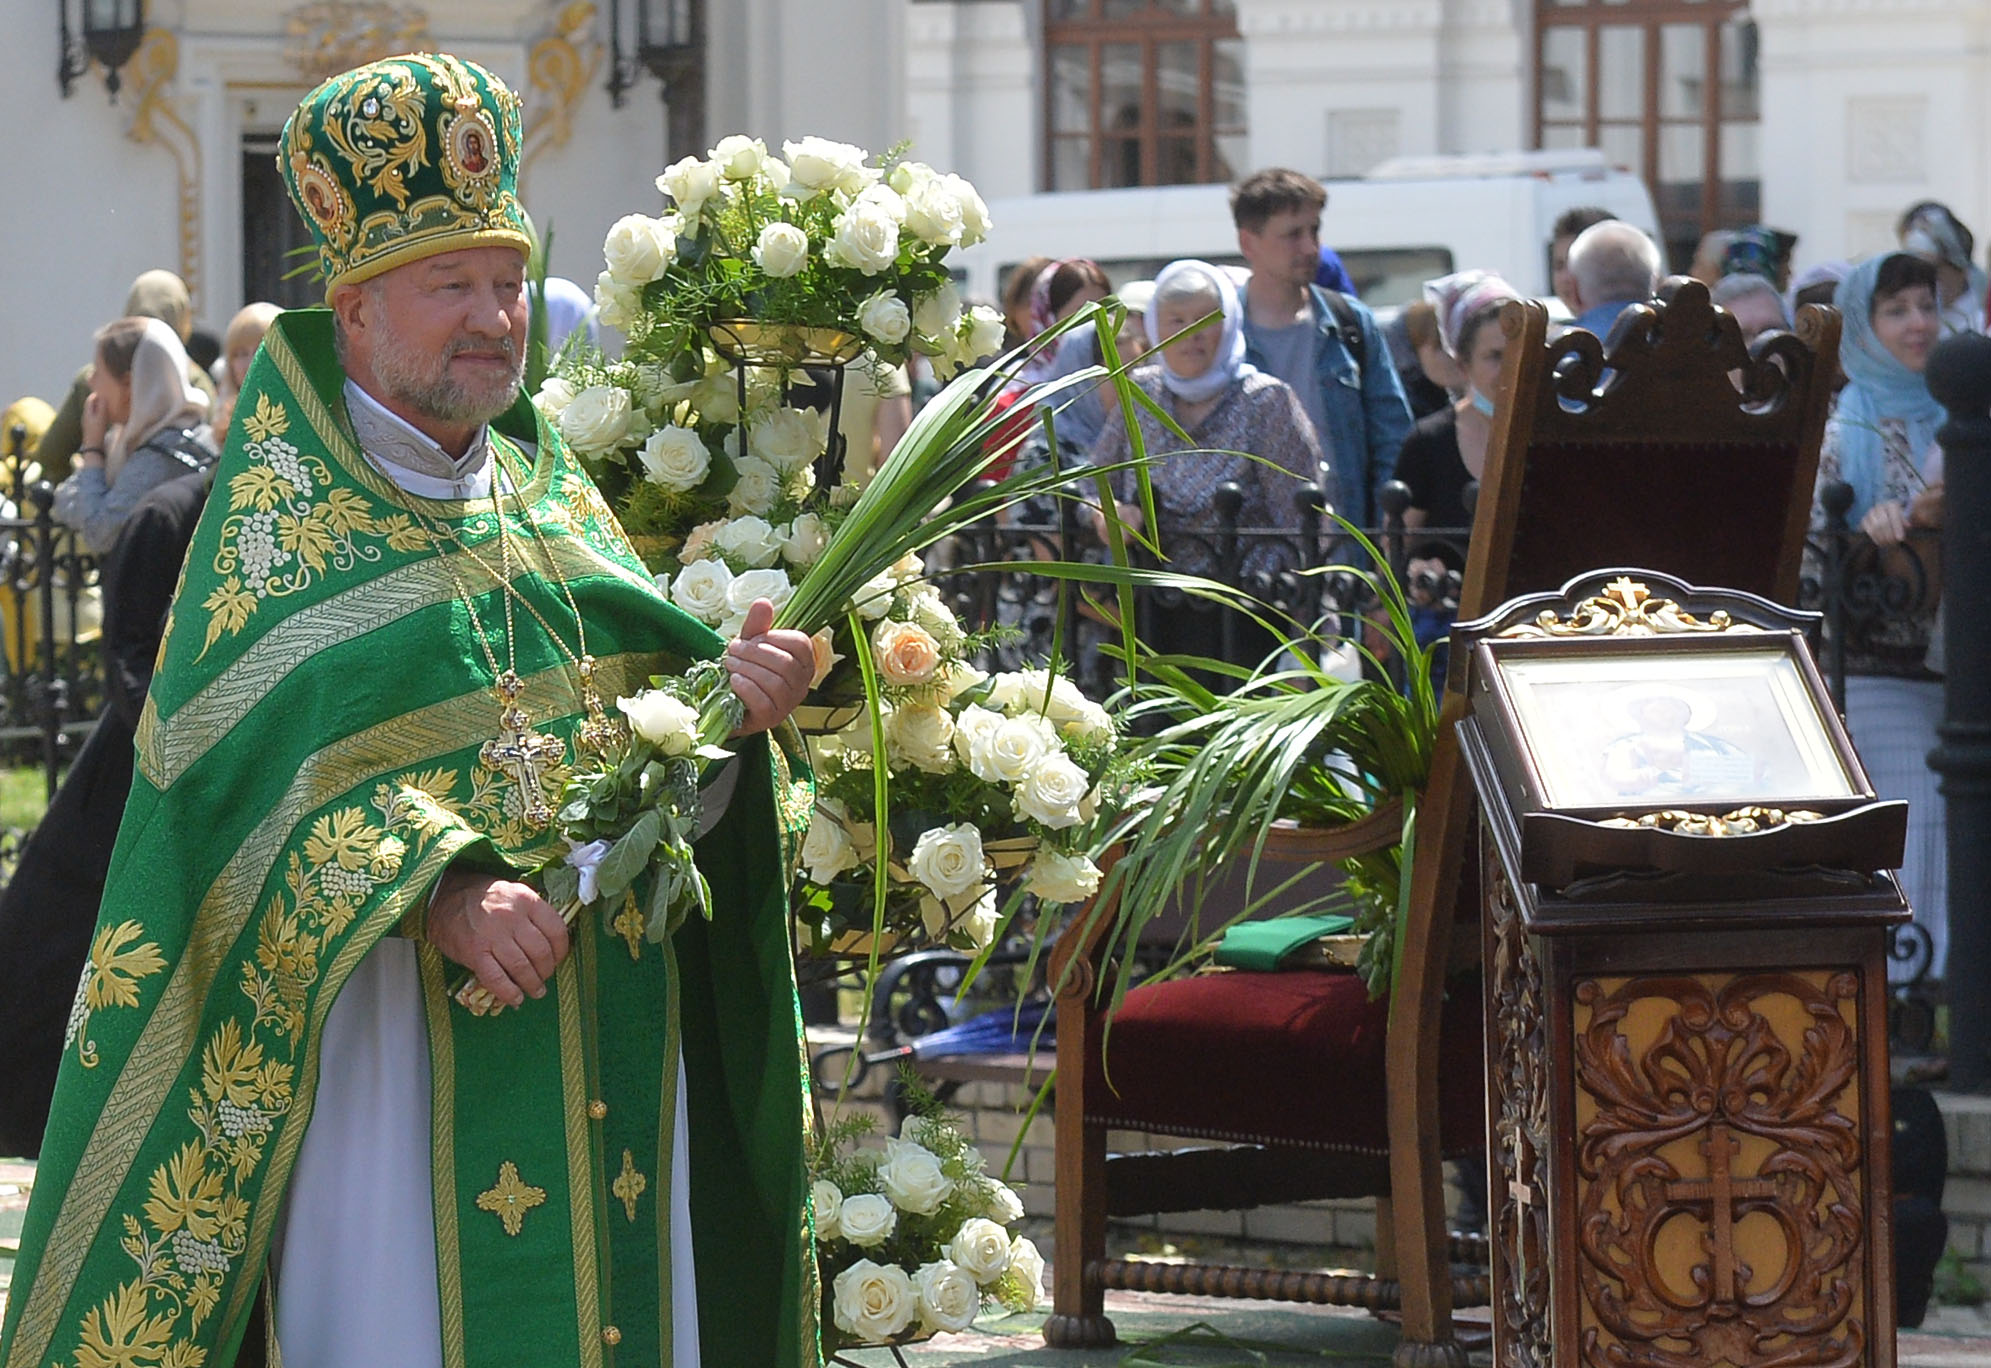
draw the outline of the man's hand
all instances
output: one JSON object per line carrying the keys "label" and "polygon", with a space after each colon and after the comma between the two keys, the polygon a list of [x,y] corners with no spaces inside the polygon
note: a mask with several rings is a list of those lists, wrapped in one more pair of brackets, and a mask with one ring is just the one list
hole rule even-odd
{"label": "man's hand", "polygon": [[734,691],[746,706],[746,717],[734,735],[745,736],[772,729],[786,719],[807,695],[815,672],[814,648],[808,635],[792,630],[771,630],[775,610],[768,599],[757,599],[749,608],[740,636],[728,645],[725,661]]}
{"label": "man's hand", "polygon": [[520,1007],[527,997],[543,998],[546,984],[569,951],[569,931],[559,914],[526,884],[468,871],[448,871],[442,876],[428,913],[427,938],[446,958],[471,970],[483,987],[505,1006]]}

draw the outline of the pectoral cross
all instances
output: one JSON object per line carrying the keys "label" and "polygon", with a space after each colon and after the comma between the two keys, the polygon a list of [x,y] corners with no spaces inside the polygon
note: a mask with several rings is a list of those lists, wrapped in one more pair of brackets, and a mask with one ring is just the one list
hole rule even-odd
{"label": "pectoral cross", "polygon": [[1732,1306],[1737,1302],[1737,1263],[1733,1244],[1737,1200],[1775,1198],[1775,1181],[1764,1178],[1737,1179],[1730,1174],[1730,1158],[1741,1148],[1724,1123],[1714,1122],[1702,1147],[1708,1158],[1708,1177],[1675,1181],[1665,1186],[1664,1195],[1668,1202],[1707,1207],[1714,1277],[1713,1298],[1714,1304]]}
{"label": "pectoral cross", "polygon": [[549,825],[554,814],[544,795],[544,776],[547,769],[560,763],[565,757],[565,744],[557,737],[534,731],[529,715],[516,704],[524,684],[509,670],[497,680],[497,689],[505,705],[501,713],[499,735],[481,748],[480,756],[484,763],[507,774],[517,786],[524,820],[536,829]]}

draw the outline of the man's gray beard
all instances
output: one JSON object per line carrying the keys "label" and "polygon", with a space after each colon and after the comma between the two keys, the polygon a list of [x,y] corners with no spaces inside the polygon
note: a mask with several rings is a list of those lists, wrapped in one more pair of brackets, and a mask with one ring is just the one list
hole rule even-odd
{"label": "man's gray beard", "polygon": [[448,362],[461,351],[474,349],[457,342],[434,358],[416,348],[404,346],[398,338],[383,334],[371,359],[372,369],[386,396],[438,421],[482,425],[506,411],[515,402],[522,385],[523,359],[513,349],[509,336],[503,343],[515,364],[501,394],[484,394],[450,376]]}

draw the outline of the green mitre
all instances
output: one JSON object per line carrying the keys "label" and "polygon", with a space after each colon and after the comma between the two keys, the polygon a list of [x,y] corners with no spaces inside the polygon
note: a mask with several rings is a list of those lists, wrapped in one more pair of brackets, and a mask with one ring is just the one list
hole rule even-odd
{"label": "green mitre", "polygon": [[502,245],[530,253],[531,233],[515,192],[522,140],[520,98],[483,66],[445,54],[409,54],[376,61],[331,78],[315,89],[292,114],[283,131],[277,163],[291,197],[315,238],[326,288],[362,281],[409,262],[463,248]]}

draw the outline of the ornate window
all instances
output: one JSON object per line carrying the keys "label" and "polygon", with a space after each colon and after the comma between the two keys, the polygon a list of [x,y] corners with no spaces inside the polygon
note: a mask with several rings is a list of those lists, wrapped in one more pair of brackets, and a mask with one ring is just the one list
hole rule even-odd
{"label": "ornate window", "polygon": [[1535,140],[1543,148],[1597,146],[1613,161],[1641,175],[1653,194],[1669,254],[1675,267],[1685,268],[1702,233],[1760,221],[1761,157],[1756,25],[1747,17],[1747,0],[1537,0]]}
{"label": "ornate window", "polygon": [[1244,55],[1232,0],[1046,0],[1045,189],[1062,190],[1229,181],[1239,171],[1245,152]]}

